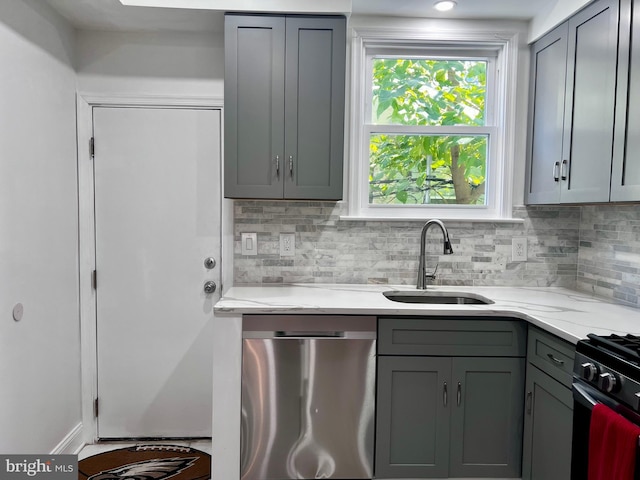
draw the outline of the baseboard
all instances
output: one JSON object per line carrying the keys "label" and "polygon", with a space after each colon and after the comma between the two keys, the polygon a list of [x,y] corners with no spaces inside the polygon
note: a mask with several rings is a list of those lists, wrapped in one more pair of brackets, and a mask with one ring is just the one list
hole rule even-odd
{"label": "baseboard", "polygon": [[82,436],[83,428],[82,423],[79,423],[69,432],[51,452],[52,455],[61,454],[77,454],[82,449],[85,444]]}

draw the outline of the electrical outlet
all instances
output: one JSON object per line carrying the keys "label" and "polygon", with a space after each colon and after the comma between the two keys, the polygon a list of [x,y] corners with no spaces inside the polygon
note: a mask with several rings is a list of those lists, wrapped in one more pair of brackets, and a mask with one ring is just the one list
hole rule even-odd
{"label": "electrical outlet", "polygon": [[512,240],[512,261],[516,262],[517,261],[527,261],[528,256],[527,255],[527,237],[514,237]]}
{"label": "electrical outlet", "polygon": [[295,256],[295,233],[280,233],[280,256]]}
{"label": "electrical outlet", "polygon": [[242,241],[241,251],[242,255],[246,255],[253,256],[257,255],[257,233],[241,233],[241,243]]}

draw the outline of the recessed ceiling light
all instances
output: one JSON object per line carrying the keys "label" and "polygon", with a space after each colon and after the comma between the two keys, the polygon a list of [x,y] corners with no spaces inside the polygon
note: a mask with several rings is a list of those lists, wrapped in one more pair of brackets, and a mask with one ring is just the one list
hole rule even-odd
{"label": "recessed ceiling light", "polygon": [[442,1],[438,1],[434,4],[434,8],[440,11],[448,11],[453,9],[457,4],[455,1],[451,0],[440,0]]}

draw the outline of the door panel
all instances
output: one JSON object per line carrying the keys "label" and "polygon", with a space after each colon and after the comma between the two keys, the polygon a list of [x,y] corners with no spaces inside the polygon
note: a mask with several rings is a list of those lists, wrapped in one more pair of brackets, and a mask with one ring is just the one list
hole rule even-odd
{"label": "door panel", "polygon": [[375,353],[375,341],[364,339],[251,339],[243,339],[242,392],[242,442],[241,479],[246,480],[278,480],[304,478],[331,478],[368,479],[372,478]]}
{"label": "door panel", "polygon": [[531,396],[525,420],[525,426],[522,477],[527,480],[565,480],[570,478],[571,468],[573,412],[573,399],[571,390],[530,364],[527,368],[527,385],[526,390]]}
{"label": "door panel", "polygon": [[617,105],[626,105],[626,108],[616,108],[616,116],[614,150],[610,200],[614,202],[621,201],[640,201],[640,163],[637,153],[640,148],[640,12],[636,1],[627,0],[620,3],[620,40],[618,66]]}
{"label": "door panel", "polygon": [[233,198],[282,198],[285,167],[284,150],[284,103],[285,21],[284,17],[236,15],[226,15],[225,20],[225,80],[224,84],[225,110],[225,196]]}
{"label": "door panel", "polygon": [[444,478],[448,476],[449,440],[449,415],[452,393],[449,381],[451,374],[451,358],[390,356],[378,358],[378,375],[376,453],[375,476],[385,478]]}
{"label": "door panel", "polygon": [[[212,380],[212,307],[220,294],[204,294],[203,285],[208,279],[220,284],[220,114],[218,110],[153,108],[98,108],[93,111],[95,146],[94,167],[97,289],[96,294],[99,418],[97,435],[101,438],[210,436]],[[203,260],[211,255],[219,265],[206,270]]]}
{"label": "door panel", "polygon": [[520,475],[521,458],[523,407],[524,358],[471,358],[459,357],[453,359],[452,389],[456,389],[455,401],[452,405],[451,426],[451,435],[452,440],[450,476],[455,477],[516,477]]}
{"label": "door panel", "polygon": [[568,58],[572,60],[568,64],[565,112],[565,140],[563,146],[563,161],[568,161],[568,178],[562,184],[562,203],[583,202],[607,202],[609,198],[613,141],[618,33],[618,2],[614,0],[602,0],[594,3],[569,20]]}
{"label": "door panel", "polygon": [[285,198],[298,199],[342,199],[344,113],[345,43],[346,22],[344,18],[308,18],[288,17],[286,21],[285,135],[286,177],[284,192]]}
{"label": "door panel", "polygon": [[562,24],[533,45],[531,68],[532,72],[529,144],[529,156],[527,186],[527,203],[539,204],[550,203],[558,203],[560,199],[560,188],[559,179],[562,156],[566,69],[567,47],[567,24]]}

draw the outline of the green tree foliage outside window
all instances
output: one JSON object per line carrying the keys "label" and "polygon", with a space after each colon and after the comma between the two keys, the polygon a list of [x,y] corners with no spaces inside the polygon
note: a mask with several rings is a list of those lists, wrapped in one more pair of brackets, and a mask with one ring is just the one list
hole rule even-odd
{"label": "green tree foliage outside window", "polygon": [[369,204],[452,204],[483,205],[485,201],[485,180],[487,165],[488,134],[452,134],[450,126],[484,127],[485,123],[485,110],[487,75],[486,61],[394,58],[375,58],[373,62],[372,124],[382,126],[377,130],[384,132],[384,125],[397,125],[413,127],[442,127],[442,133],[421,133],[414,130],[410,133],[371,133],[370,140]]}

